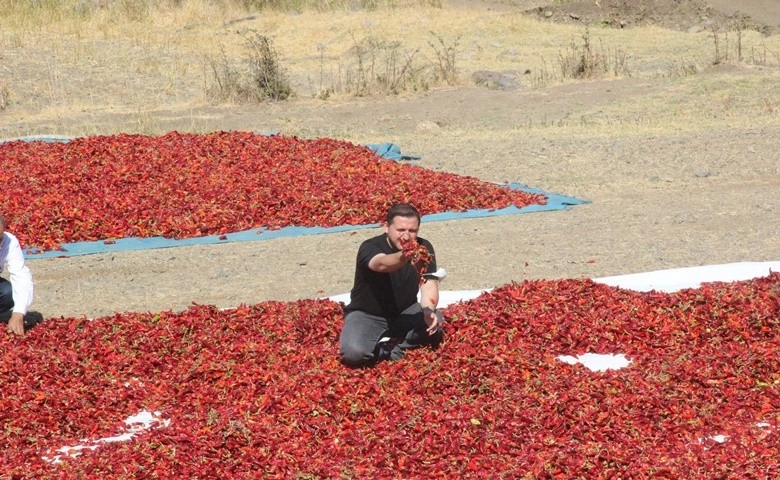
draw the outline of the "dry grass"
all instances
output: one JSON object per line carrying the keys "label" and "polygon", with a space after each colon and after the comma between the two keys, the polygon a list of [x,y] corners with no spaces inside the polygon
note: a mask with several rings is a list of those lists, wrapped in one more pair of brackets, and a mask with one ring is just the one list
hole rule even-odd
{"label": "dry grass", "polygon": [[[472,71],[532,72],[518,78],[524,88],[542,88],[595,76],[617,76],[641,78],[684,77],[700,73],[713,64],[741,61],[777,70],[780,39],[748,31],[716,36],[711,32],[685,34],[652,27],[628,29],[592,29],[584,33],[581,28],[540,22],[522,15],[481,9],[460,9],[456,15],[442,14],[449,6],[435,1],[362,3],[370,8],[348,9],[354,2],[318,2],[326,8],[309,9],[305,2],[286,2],[295,8],[273,8],[260,14],[245,7],[253,2],[182,1],[134,2],[123,0],[81,0],[18,2],[0,1],[0,49],[4,65],[0,72],[0,103],[8,115],[67,125],[68,112],[121,112],[136,116],[139,130],[153,134],[161,111],[193,108],[231,100],[214,96],[214,60],[224,61],[223,67],[239,73],[247,66],[246,39],[258,34],[271,39],[294,95],[338,102],[344,96],[393,94],[467,83]],[[717,99],[706,97],[724,112],[748,108],[760,115],[778,110],[774,96],[752,94],[748,103],[740,103],[743,94],[726,86]],[[631,126],[643,121],[640,113],[585,115],[578,121],[611,128],[617,123]],[[670,112],[676,123],[686,125],[692,116],[704,116],[698,105],[689,112]],[[776,81],[776,74],[770,73],[767,80],[757,80],[756,88],[766,88],[766,82]],[[626,111],[633,112],[649,106],[626,106]],[[582,68],[590,69],[588,75],[575,74]],[[192,127],[198,130],[199,120],[193,117]],[[535,125],[547,129],[556,125]]]}

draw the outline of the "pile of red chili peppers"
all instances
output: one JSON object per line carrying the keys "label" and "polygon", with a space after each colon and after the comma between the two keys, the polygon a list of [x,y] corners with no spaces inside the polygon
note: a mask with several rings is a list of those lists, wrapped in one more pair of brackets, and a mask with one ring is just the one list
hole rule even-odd
{"label": "pile of red chili peppers", "polygon": [[[364,369],[348,369],[338,362],[338,336],[343,305],[327,300],[259,303],[226,310],[196,304],[185,312],[127,313],[100,318],[51,318],[23,338],[7,337],[0,347],[2,449],[0,467],[3,478],[526,478],[591,479],[626,478],[778,478],[780,470],[780,273],[765,277],[736,283],[714,283],[675,293],[639,293],[582,280],[530,281],[505,285],[470,301],[451,305],[444,310],[448,323],[445,341],[438,350],[413,350],[401,361]],[[559,361],[557,356],[590,353],[624,354],[632,361],[627,368],[597,372]],[[140,411],[156,412],[170,423],[141,432],[127,442],[94,442],[122,431],[124,419]],[[83,444],[98,445],[55,463],[50,460],[60,447]]]}

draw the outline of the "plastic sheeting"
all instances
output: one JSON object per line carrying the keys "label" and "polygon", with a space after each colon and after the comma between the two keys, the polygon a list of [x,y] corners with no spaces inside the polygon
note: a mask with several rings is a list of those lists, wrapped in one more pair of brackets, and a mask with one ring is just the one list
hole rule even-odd
{"label": "plastic sheeting", "polygon": [[[671,293],[688,288],[699,288],[702,283],[713,282],[731,282],[748,280],[754,278],[767,276],[772,272],[780,272],[780,261],[768,261],[764,262],[738,262],[726,264],[706,265],[653,271],[606,277],[594,278],[592,281],[624,289],[642,292],[654,291]],[[439,307],[444,308],[451,304],[471,300],[483,294],[492,290],[492,287],[478,290],[466,290],[440,291]],[[327,297],[332,300],[346,303],[350,302],[350,292]],[[454,276],[459,273],[449,273]]]}

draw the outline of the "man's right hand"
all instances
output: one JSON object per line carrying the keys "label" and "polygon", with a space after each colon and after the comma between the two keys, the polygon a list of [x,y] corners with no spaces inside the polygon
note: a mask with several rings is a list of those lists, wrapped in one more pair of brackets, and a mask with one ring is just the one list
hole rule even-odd
{"label": "man's right hand", "polygon": [[7,333],[13,333],[20,336],[24,336],[24,318],[23,314],[17,312],[13,312],[8,322],[7,327]]}

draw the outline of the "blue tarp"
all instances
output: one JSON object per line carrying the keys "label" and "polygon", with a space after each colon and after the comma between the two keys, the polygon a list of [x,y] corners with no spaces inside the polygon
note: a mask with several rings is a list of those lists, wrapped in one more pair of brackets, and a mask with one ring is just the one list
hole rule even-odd
{"label": "blue tarp", "polygon": [[394,160],[418,160],[422,157],[406,154],[402,154],[399,146],[392,143],[381,143],[379,144],[368,144],[367,147],[374,151],[378,155],[382,157]]}
{"label": "blue tarp", "polygon": [[[41,252],[27,250],[28,258],[32,259],[82,255],[144,249],[177,247],[181,246],[264,240],[285,237],[339,232],[378,227],[377,223],[361,225],[345,225],[333,227],[303,227],[293,226],[275,230],[259,228],[221,235],[214,235],[176,240],[159,237],[118,239],[109,243],[102,241],[77,242],[61,245],[64,250]],[[518,183],[512,183],[505,187],[546,195],[547,203],[543,205],[535,204],[520,208],[512,206],[501,209],[483,209],[460,212],[447,212],[425,215],[422,222],[442,221],[547,211],[563,210],[573,206],[590,203],[573,197],[547,192]],[[421,157],[402,154],[400,148],[392,142],[366,145],[384,158],[396,160],[415,160]],[[14,140],[57,142],[67,142],[70,138],[55,136],[36,136],[2,140],[0,142]]]}
{"label": "blue tarp", "polygon": [[[65,251],[50,251],[39,253],[28,251],[28,258],[47,258],[144,249],[177,247],[182,246],[263,240],[304,235],[332,233],[370,228],[377,228],[379,223],[360,225],[345,225],[333,227],[305,227],[293,226],[275,230],[259,228],[221,235],[215,235],[175,240],[161,237],[141,238],[127,238],[115,240],[115,243],[107,244],[102,241],[78,242],[62,245]],[[590,202],[568,196],[545,192],[519,184],[511,184],[506,187],[547,195],[546,205],[535,204],[520,208],[512,206],[501,209],[481,209],[462,212],[446,212],[424,215],[423,222],[428,222],[499,216],[504,215],[548,211],[563,210],[573,206]]]}

